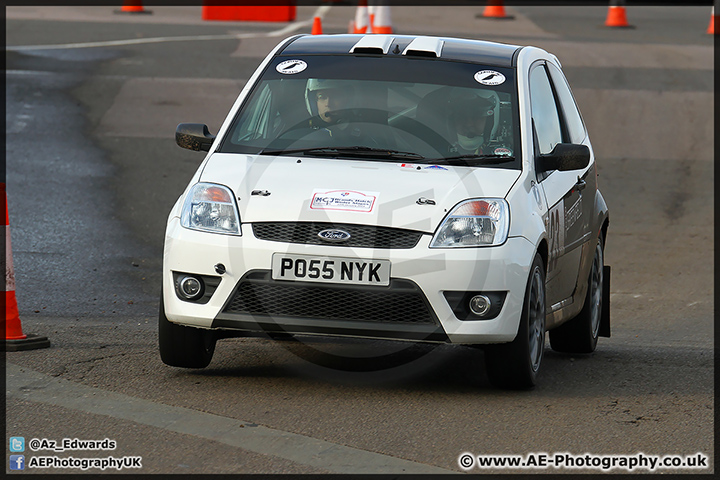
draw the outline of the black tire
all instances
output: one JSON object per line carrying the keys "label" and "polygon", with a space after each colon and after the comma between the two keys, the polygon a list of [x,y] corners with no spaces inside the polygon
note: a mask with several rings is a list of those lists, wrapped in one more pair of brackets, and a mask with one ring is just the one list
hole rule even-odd
{"label": "black tire", "polygon": [[552,349],[556,352],[585,354],[593,352],[596,348],[602,315],[603,277],[603,244],[601,236],[597,241],[593,261],[588,279],[588,286],[582,310],[577,316],[549,332],[550,344]]}
{"label": "black tire", "polygon": [[159,312],[159,347],[161,359],[165,364],[176,367],[193,368],[203,368],[208,366],[213,356],[217,338],[214,332],[207,330],[180,325],[170,322],[165,315],[163,298],[161,293]]}
{"label": "black tire", "polygon": [[545,284],[546,272],[541,256],[537,253],[530,270],[520,322],[516,338],[510,343],[485,346],[485,355],[486,371],[491,383],[497,387],[516,389],[528,389],[535,386],[543,354],[545,343]]}

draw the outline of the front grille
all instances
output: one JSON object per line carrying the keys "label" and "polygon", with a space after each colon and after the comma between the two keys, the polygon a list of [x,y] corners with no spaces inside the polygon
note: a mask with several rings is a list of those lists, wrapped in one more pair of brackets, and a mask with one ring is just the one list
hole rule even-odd
{"label": "front grille", "polygon": [[375,287],[276,282],[270,279],[270,272],[257,271],[249,274],[240,281],[231,299],[223,309],[223,313],[278,317],[285,317],[342,321],[368,322],[413,325],[438,325],[427,301],[417,285],[410,281],[398,279],[392,279],[389,287]]}
{"label": "front grille", "polygon": [[[417,231],[393,228],[366,225],[340,224],[317,222],[279,222],[275,223],[253,223],[252,226],[255,237],[260,239],[278,242],[335,246],[399,249],[408,249],[416,246],[423,234]],[[328,242],[318,237],[318,233],[326,229],[342,229],[350,234],[350,239],[341,243]]]}

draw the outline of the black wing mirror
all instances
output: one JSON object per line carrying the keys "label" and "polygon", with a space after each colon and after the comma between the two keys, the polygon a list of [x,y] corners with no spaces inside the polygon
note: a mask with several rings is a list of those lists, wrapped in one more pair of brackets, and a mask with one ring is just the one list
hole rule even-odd
{"label": "black wing mirror", "polygon": [[566,171],[583,169],[588,166],[590,159],[590,150],[588,146],[581,144],[558,143],[550,153],[538,156],[537,166],[539,172],[555,170]]}
{"label": "black wing mirror", "polygon": [[208,151],[216,137],[210,133],[206,124],[182,123],[177,126],[175,134],[175,139],[178,146],[195,151]]}

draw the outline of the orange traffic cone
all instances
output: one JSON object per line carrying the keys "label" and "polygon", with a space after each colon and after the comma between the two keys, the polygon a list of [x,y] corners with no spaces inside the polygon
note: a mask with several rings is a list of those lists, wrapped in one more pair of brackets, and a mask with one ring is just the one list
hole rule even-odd
{"label": "orange traffic cone", "polygon": [[371,32],[374,31],[375,25],[375,6],[371,5],[369,7],[368,5],[369,21],[369,27]]}
{"label": "orange traffic cone", "polygon": [[320,35],[323,33],[322,30],[321,19],[319,16],[315,16],[313,20],[313,24],[311,32],[312,35]]}
{"label": "orange traffic cone", "polygon": [[15,281],[12,257],[8,210],[7,205],[6,186],[2,182],[1,187],[3,200],[5,201],[6,211],[5,227],[6,231],[6,239],[5,248],[6,252],[5,309],[6,312],[3,323],[3,329],[5,332],[5,340],[3,346],[3,351],[17,351],[50,347],[50,341],[45,337],[41,337],[31,334],[25,335],[22,330],[15,293]]}
{"label": "orange traffic cone", "polygon": [[497,19],[512,19],[515,17],[507,15],[506,14],[502,0],[488,0],[488,3],[483,11],[482,18]]}
{"label": "orange traffic cone", "polygon": [[626,12],[624,5],[624,1],[613,1],[609,7],[608,13],[605,24],[603,24],[607,27],[626,28],[634,28],[628,22]]}
{"label": "orange traffic cone", "polygon": [[720,17],[720,15],[715,15],[714,11],[714,7],[713,5],[711,12],[711,16],[710,23],[707,30],[707,34],[711,34],[714,35],[715,33],[715,24],[718,23],[718,17]]}
{"label": "orange traffic cone", "polygon": [[369,18],[367,2],[366,0],[359,0],[358,5],[356,12],[353,33],[358,34],[363,34],[368,33],[369,23]]}
{"label": "orange traffic cone", "polygon": [[378,34],[392,34],[393,32],[390,11],[390,7],[386,5],[380,5],[375,7],[375,12],[374,25],[371,33]]}
{"label": "orange traffic cone", "polygon": [[152,12],[143,8],[141,0],[125,0],[123,6],[120,10],[115,10],[115,13],[145,14],[151,14]]}

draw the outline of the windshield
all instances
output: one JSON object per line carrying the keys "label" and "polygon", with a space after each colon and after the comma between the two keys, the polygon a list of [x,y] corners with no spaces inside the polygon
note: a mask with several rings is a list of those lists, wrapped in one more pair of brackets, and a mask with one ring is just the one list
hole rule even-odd
{"label": "windshield", "polygon": [[432,59],[378,56],[319,56],[279,57],[271,62],[236,116],[220,148],[221,152],[249,153],[265,155],[305,155],[368,160],[491,166],[497,168],[520,168],[517,135],[518,120],[514,73],[512,69]]}

